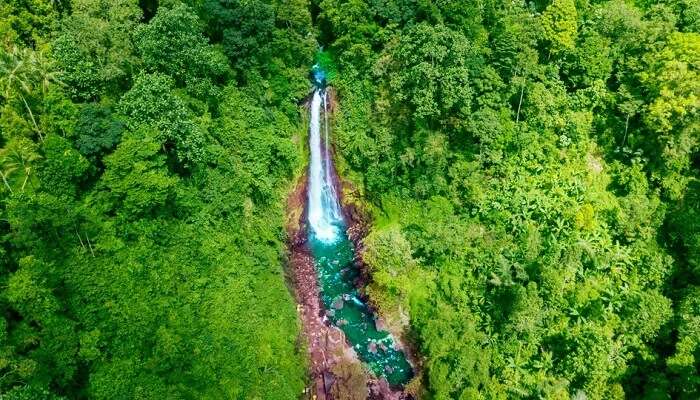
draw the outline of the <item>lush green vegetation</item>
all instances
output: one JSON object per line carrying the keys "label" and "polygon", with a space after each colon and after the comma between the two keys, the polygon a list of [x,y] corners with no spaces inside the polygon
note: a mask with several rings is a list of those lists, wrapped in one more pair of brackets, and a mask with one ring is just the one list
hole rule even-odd
{"label": "lush green vegetation", "polygon": [[367,241],[366,259],[375,274],[370,291],[384,309],[406,314],[396,321],[411,328],[426,363],[423,386],[433,399],[589,398],[694,399],[700,397],[700,311],[698,143],[700,136],[700,2],[689,0],[653,2],[558,0],[537,2],[363,1],[322,0],[318,22],[339,72],[334,81],[341,100],[336,142],[346,174],[358,182],[374,211],[377,225]]}
{"label": "lush green vegetation", "polygon": [[368,290],[387,315],[410,331],[425,361],[422,386],[430,399],[671,399],[698,399],[700,390],[700,4],[697,0],[639,1],[555,0],[548,1],[350,0],[70,0],[5,0],[0,7],[0,397],[10,399],[88,398],[105,399],[295,399],[304,388],[305,353],[297,341],[298,323],[282,274],[284,195],[305,164],[303,111],[298,104],[309,92],[308,73],[318,41],[326,47],[321,60],[339,94],[336,140],[341,172],[357,184],[376,219],[364,256],[375,278]]}
{"label": "lush green vegetation", "polygon": [[[303,167],[303,122],[296,103],[307,94],[306,72],[315,52],[309,10],[303,2],[162,2],[148,23],[136,0],[75,0],[71,1],[13,0],[0,4],[0,220],[0,397],[6,399],[81,398],[110,399],[294,399],[303,391],[306,373],[304,349],[297,341],[299,327],[292,298],[282,279],[284,202],[289,182]],[[255,27],[235,26],[230,20],[246,20],[240,13],[264,13]],[[265,52],[249,48],[255,39],[264,42]]]}

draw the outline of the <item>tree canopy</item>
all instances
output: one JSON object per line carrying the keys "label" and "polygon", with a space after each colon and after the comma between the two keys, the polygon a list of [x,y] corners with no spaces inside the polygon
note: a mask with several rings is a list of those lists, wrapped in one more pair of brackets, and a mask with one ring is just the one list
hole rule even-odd
{"label": "tree canopy", "polygon": [[[163,2],[148,22],[136,1],[74,0],[70,2],[14,1],[0,6],[3,22],[0,26],[0,171],[3,177],[0,192],[0,397],[10,399],[94,398],[98,399],[233,398],[290,399],[302,392],[305,384],[305,352],[298,344],[299,322],[282,273],[284,202],[289,181],[300,171],[301,149],[292,139],[305,129],[296,105],[300,91],[286,86],[269,95],[271,74],[262,75],[250,86],[235,78],[236,65],[201,16],[207,16],[205,5]],[[308,9],[274,4],[278,15],[293,15],[299,22],[286,30],[311,31]],[[310,66],[309,44],[289,42],[287,52],[309,56],[295,61]]]}
{"label": "tree canopy", "polygon": [[[305,169],[309,73],[316,53],[336,93],[331,122],[335,159],[340,175],[357,189],[357,201],[371,214],[370,231],[360,247],[369,278],[365,292],[390,327],[405,331],[415,346],[422,369],[409,388],[425,399],[698,399],[700,393],[700,1],[542,0],[530,1],[362,0],[5,0],[0,5],[0,399],[305,399],[308,360],[293,299],[285,281],[285,199]],[[348,382],[334,389],[338,397],[367,394],[354,365],[338,364],[333,372]]]}

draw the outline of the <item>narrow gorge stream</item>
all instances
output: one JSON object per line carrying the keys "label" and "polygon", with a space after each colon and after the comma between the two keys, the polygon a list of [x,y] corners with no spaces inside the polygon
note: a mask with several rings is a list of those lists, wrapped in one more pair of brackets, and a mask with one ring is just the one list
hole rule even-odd
{"label": "narrow gorge stream", "polygon": [[363,299],[360,291],[356,286],[360,272],[354,263],[355,253],[354,244],[347,236],[347,225],[343,215],[334,176],[333,163],[329,140],[329,96],[324,84],[325,79],[322,71],[316,68],[314,72],[316,86],[310,106],[310,130],[309,134],[310,150],[309,178],[307,198],[308,242],[317,272],[322,302],[329,321],[343,331],[349,344],[360,358],[376,376],[385,378],[392,386],[404,385],[414,374],[405,354],[397,346],[397,342],[389,332],[377,328],[376,317]]}

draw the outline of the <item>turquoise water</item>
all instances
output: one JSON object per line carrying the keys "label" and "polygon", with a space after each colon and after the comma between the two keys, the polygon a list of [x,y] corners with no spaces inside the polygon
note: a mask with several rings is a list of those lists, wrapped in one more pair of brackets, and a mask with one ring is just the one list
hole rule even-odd
{"label": "turquoise water", "polygon": [[362,299],[354,283],[360,274],[353,262],[354,254],[353,243],[346,237],[344,227],[340,226],[342,234],[335,243],[329,243],[315,239],[312,232],[309,242],[319,277],[320,286],[322,290],[321,297],[329,319],[333,324],[341,329],[359,357],[375,375],[385,377],[391,385],[403,385],[413,377],[413,371],[403,352],[394,348],[395,341],[388,332],[377,329],[373,314]]}
{"label": "turquoise water", "polygon": [[348,341],[360,358],[375,375],[385,377],[390,384],[396,386],[406,384],[414,373],[403,352],[395,348],[395,341],[389,332],[377,329],[375,317],[361,297],[356,285],[359,272],[354,263],[355,248],[347,236],[347,227],[343,216],[333,178],[333,164],[329,147],[328,96],[324,88],[325,78],[321,71],[314,69],[314,79],[319,86],[313,94],[310,110],[310,155],[307,218],[308,222],[309,246],[314,258],[320,286],[322,300],[328,319],[344,332]]}

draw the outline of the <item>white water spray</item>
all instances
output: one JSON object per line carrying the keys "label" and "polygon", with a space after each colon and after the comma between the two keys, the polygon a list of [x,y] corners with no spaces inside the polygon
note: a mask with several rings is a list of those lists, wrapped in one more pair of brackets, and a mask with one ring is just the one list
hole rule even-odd
{"label": "white water spray", "polygon": [[[311,103],[310,139],[310,150],[311,154],[309,172],[308,209],[308,220],[314,236],[322,242],[333,243],[339,239],[343,218],[333,180],[331,156],[330,158],[328,131],[329,127],[328,120],[328,96],[324,89],[316,89]],[[323,126],[324,140],[321,140],[321,130]],[[320,118],[323,111],[323,120]]]}

